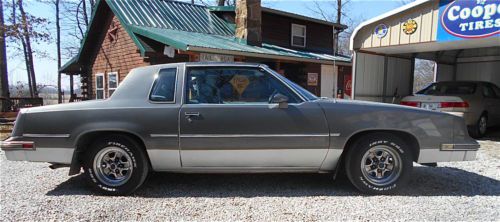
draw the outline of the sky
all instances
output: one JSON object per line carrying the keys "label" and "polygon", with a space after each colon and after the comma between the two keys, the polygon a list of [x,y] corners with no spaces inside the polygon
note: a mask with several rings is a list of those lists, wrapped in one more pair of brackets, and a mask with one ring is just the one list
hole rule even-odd
{"label": "sky", "polygon": [[[403,4],[398,0],[351,0],[347,6],[346,14],[350,19],[358,21],[366,20],[384,13],[401,6]],[[55,40],[48,43],[38,44],[34,44],[35,50],[44,52],[49,56],[36,56],[34,59],[37,82],[46,85],[57,85],[57,72],[56,51]],[[321,16],[313,12],[315,5],[314,0],[262,0],[262,4],[267,7],[307,16],[320,18]],[[26,82],[27,78],[25,66],[23,58],[10,47],[8,42],[8,65],[9,81],[10,85],[14,85],[19,81]],[[26,4],[26,11],[36,16],[47,18],[51,21],[48,28],[51,33],[55,33],[55,23],[53,22],[55,15],[55,11],[52,5],[44,4],[31,0],[25,0]],[[333,13],[332,0],[315,0],[325,10],[329,10]],[[63,88],[69,90],[69,77],[63,74]],[[62,39],[63,45],[67,41],[76,41],[63,32]],[[63,58],[62,64],[63,64],[71,58]]]}

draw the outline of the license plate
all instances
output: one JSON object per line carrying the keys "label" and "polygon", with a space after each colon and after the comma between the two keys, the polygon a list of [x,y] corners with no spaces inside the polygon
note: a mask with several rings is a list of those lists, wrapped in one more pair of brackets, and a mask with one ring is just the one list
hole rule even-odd
{"label": "license plate", "polygon": [[421,108],[429,110],[438,110],[439,108],[439,103],[421,103]]}

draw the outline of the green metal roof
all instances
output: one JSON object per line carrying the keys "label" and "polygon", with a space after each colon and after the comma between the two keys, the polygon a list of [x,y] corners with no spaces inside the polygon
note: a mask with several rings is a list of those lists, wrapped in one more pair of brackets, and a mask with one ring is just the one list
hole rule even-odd
{"label": "green metal roof", "polygon": [[71,72],[75,70],[75,64],[85,63],[84,60],[90,58],[85,55],[89,52],[88,48],[94,46],[98,34],[96,30],[108,9],[106,5],[117,16],[125,30],[137,46],[143,56],[147,52],[152,50],[138,35],[151,39],[184,51],[208,52],[268,58],[285,59],[299,61],[305,61],[325,63],[330,63],[334,61],[351,62],[350,58],[309,52],[297,51],[268,44],[264,44],[260,47],[248,45],[234,37],[235,25],[226,22],[211,11],[234,10],[234,7],[209,7],[168,0],[98,0],[95,7],[91,23],[82,44],[79,54],[73,58],[61,68],[59,72]]}
{"label": "green metal roof", "polygon": [[133,33],[150,38],[154,40],[181,50],[187,51],[208,52],[217,52],[225,54],[242,55],[257,57],[272,57],[284,59],[317,62],[333,62],[333,60],[345,62],[350,62],[350,58],[341,56],[333,56],[333,55],[299,51],[264,43],[261,47],[253,46],[243,43],[234,37],[187,32],[178,30],[154,28],[150,27],[130,26]]}
{"label": "green metal roof", "polygon": [[208,7],[181,2],[165,0],[106,0],[115,14],[119,15],[127,25],[179,30],[190,32],[221,35],[230,36],[234,36],[234,30],[222,19],[209,11]]}

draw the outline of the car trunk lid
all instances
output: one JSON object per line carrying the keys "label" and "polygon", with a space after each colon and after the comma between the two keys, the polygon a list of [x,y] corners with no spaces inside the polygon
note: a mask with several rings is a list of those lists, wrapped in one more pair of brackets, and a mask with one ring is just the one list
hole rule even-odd
{"label": "car trunk lid", "polygon": [[460,97],[456,96],[444,96],[426,95],[422,95],[416,94],[418,95],[408,96],[401,101],[401,105],[411,106],[414,107],[418,107],[429,110],[451,112],[465,112],[468,110],[469,104]]}

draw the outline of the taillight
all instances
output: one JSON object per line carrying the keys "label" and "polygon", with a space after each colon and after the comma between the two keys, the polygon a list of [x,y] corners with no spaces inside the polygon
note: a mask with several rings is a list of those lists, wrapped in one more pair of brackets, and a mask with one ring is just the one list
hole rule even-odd
{"label": "taillight", "polygon": [[470,105],[466,102],[442,102],[440,104],[442,109],[443,108],[468,108],[469,106]]}
{"label": "taillight", "polygon": [[0,148],[3,150],[35,150],[35,146],[34,142],[30,141],[11,141],[7,140],[0,143]]}
{"label": "taillight", "polygon": [[401,105],[416,107],[419,107],[420,103],[419,105],[419,102],[409,101],[401,101],[400,104]]}

